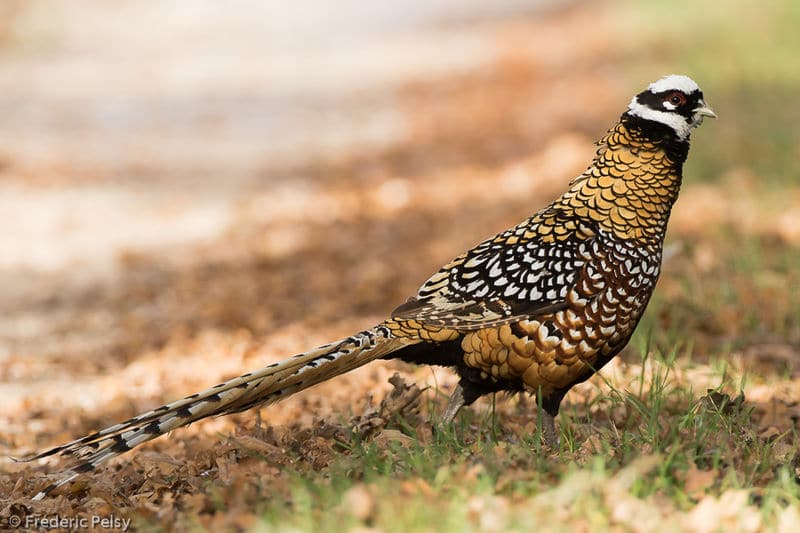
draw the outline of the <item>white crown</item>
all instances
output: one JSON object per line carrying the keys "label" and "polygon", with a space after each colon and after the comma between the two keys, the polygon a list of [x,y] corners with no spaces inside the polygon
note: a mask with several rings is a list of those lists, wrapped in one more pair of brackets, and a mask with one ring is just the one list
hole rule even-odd
{"label": "white crown", "polygon": [[688,77],[683,75],[668,75],[650,84],[648,88],[651,93],[659,93],[674,90],[678,90],[688,95],[699,90],[699,87],[695,81]]}

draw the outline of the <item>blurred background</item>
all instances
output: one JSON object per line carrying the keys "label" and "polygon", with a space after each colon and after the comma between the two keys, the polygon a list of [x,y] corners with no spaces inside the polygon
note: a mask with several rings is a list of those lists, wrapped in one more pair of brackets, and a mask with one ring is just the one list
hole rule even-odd
{"label": "blurred background", "polygon": [[[633,95],[666,73],[688,74],[697,81],[720,118],[695,131],[683,189],[669,230],[670,258],[640,334],[666,349],[681,346],[698,365],[721,357],[752,372],[750,400],[768,402],[783,393],[788,408],[797,404],[797,388],[763,387],[771,371],[795,384],[800,342],[800,129],[800,3],[790,0],[761,4],[742,0],[654,1],[475,0],[294,2],[183,0],[4,0],[0,5],[0,391],[3,400],[1,445],[10,453],[42,446],[301,350],[345,335],[380,320],[447,259],[544,206],[592,159],[594,142],[616,121]],[[353,384],[384,385],[387,373],[378,367],[310,393],[298,406],[312,404],[317,415],[338,411],[354,395]],[[274,419],[312,415],[288,408],[269,412]],[[637,361],[635,350],[622,359]]]}

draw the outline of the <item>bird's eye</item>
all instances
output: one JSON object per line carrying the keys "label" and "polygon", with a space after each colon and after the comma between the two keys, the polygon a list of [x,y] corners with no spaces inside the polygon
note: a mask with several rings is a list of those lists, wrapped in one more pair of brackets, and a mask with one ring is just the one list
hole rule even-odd
{"label": "bird's eye", "polygon": [[686,103],[686,98],[684,94],[675,90],[666,96],[665,101],[667,101],[671,104],[677,107]]}

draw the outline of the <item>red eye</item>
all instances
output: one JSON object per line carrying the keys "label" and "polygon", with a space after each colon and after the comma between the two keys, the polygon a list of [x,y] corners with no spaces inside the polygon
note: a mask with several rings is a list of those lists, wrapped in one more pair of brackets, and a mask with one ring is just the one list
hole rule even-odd
{"label": "red eye", "polygon": [[677,107],[682,105],[686,103],[686,96],[682,92],[676,91],[672,91],[674,92],[669,93],[663,101],[668,102]]}

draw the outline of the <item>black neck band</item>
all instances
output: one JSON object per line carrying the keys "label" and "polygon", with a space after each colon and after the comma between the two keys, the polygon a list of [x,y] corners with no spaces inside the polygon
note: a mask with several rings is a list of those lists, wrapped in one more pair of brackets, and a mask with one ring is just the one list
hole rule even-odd
{"label": "black neck band", "polygon": [[672,128],[659,122],[632,115],[626,112],[621,117],[621,122],[630,130],[636,132],[645,139],[664,148],[671,160],[680,166],[684,163],[688,156],[689,144],[689,139],[680,139]]}

